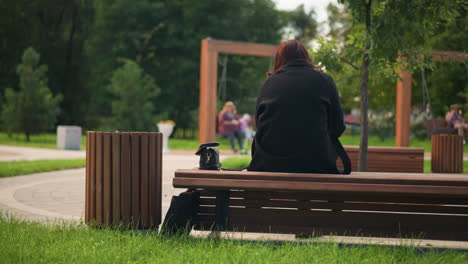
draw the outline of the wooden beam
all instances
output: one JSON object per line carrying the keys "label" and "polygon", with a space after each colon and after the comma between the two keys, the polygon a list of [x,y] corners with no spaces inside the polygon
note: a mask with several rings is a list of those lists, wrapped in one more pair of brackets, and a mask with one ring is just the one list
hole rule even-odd
{"label": "wooden beam", "polygon": [[411,72],[400,69],[398,69],[399,76],[402,80],[397,81],[397,87],[396,110],[396,147],[408,147],[410,140],[410,125],[411,103],[411,83],[412,77]]}
{"label": "wooden beam", "polygon": [[468,58],[468,53],[464,52],[446,51],[432,51],[431,54],[433,56],[433,60],[436,62],[446,62],[444,63],[451,62],[457,62],[464,63]]}
{"label": "wooden beam", "polygon": [[218,54],[220,53],[251,56],[270,57],[274,56],[277,48],[278,47],[273,45],[241,42],[215,40],[207,38],[201,41],[201,51],[200,84],[200,101],[199,124],[199,143],[213,142],[215,139],[216,129],[217,103],[217,81],[218,59]]}
{"label": "wooden beam", "polygon": [[201,45],[201,57],[200,80],[200,101],[199,124],[199,142],[202,143],[211,142],[215,140],[215,129],[217,106],[216,108],[217,100],[217,68],[218,52],[217,52],[210,48],[210,39],[203,39]]}
{"label": "wooden beam", "polygon": [[274,57],[278,46],[273,45],[255,43],[241,42],[230,41],[207,39],[209,43],[209,47],[210,51],[214,51],[219,53],[239,55],[253,56],[266,57]]}

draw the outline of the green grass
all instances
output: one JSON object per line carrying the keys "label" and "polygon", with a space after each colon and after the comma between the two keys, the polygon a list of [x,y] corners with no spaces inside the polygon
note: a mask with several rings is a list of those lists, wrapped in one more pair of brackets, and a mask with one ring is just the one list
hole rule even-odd
{"label": "green grass", "polygon": [[[225,168],[235,169],[244,168],[248,166],[252,158],[248,157],[229,157],[231,158],[227,158],[222,161],[222,167]],[[427,173],[431,173],[431,161],[429,160],[424,160],[424,172]],[[464,173],[468,173],[468,161],[464,159],[463,164]]]}
{"label": "green grass", "polygon": [[[5,133],[0,133],[0,145],[6,145],[19,146],[32,147],[56,149],[56,134],[47,134],[33,135],[30,142],[26,142],[24,135],[14,135],[10,137]],[[171,138],[169,141],[169,148],[173,150],[197,150],[199,145],[198,139],[185,139]],[[369,136],[369,146],[395,146],[395,140],[392,138],[382,140],[375,136]],[[431,144],[430,140],[411,140],[410,147],[423,147],[425,152],[430,152],[431,148]],[[340,139],[343,145],[359,145],[360,136],[344,135]],[[221,143],[219,149],[226,150],[230,150],[230,144],[226,138],[216,138],[216,141]],[[82,142],[81,149],[86,150],[86,137],[82,135]],[[468,144],[464,144],[464,152],[468,152]],[[246,149],[251,149],[251,143],[249,142]]]}
{"label": "green grass", "polygon": [[221,239],[200,239],[189,237],[174,237],[160,236],[155,231],[144,232],[89,228],[83,225],[71,224],[66,224],[47,226],[34,222],[26,222],[0,216],[0,258],[2,263],[159,263],[324,263],[328,264],[339,263],[345,264],[350,263],[450,263],[459,264],[468,262],[468,252],[449,250],[438,251],[433,249],[425,250],[409,246],[399,247],[367,246],[363,245],[351,246],[341,246],[335,243],[300,243],[288,242],[282,243],[241,241]]}
{"label": "green grass", "polygon": [[[200,145],[197,139],[182,139],[172,138],[170,139],[169,140],[169,149],[174,150],[191,150],[196,151]],[[229,142],[227,138],[219,138],[219,137],[215,139],[215,141],[220,143],[219,149],[224,150],[230,150],[231,148]],[[248,142],[246,146],[244,141],[244,148],[251,149],[251,142]],[[237,140],[236,142],[236,147],[238,147]]]}
{"label": "green grass", "polygon": [[[56,134],[47,134],[31,135],[30,142],[27,142],[23,134],[15,134],[10,137],[5,133],[0,133],[0,145],[20,146],[25,147],[47,148],[52,149],[57,149],[56,142]],[[82,136],[82,140],[81,149],[84,150],[86,149],[86,136]]]}
{"label": "green grass", "polygon": [[[432,172],[431,165],[431,161],[429,160],[424,160],[424,172],[426,173],[430,173]],[[468,160],[464,160],[463,163],[463,173],[467,173],[468,175]]]}
{"label": "green grass", "polygon": [[250,163],[251,159],[250,157],[229,157],[231,158],[227,158],[221,161],[222,165],[222,168],[238,169],[247,167]]}
{"label": "green grass", "polygon": [[18,161],[4,162],[0,162],[0,178],[5,177],[43,172],[53,171],[66,169],[79,168],[85,167],[86,163],[85,159],[67,159],[65,160],[47,160],[25,161]]}

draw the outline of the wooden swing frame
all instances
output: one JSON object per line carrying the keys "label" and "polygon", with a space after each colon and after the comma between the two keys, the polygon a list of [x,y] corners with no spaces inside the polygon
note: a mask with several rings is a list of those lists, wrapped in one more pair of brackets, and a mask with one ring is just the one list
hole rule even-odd
{"label": "wooden swing frame", "polygon": [[[199,143],[213,142],[215,140],[216,128],[217,100],[218,58],[218,53],[249,56],[268,57],[274,57],[277,47],[276,45],[216,40],[209,38],[201,40],[200,77],[200,100],[199,123]],[[408,147],[410,142],[410,124],[411,104],[412,76],[411,72],[399,69],[400,80],[397,81],[396,87],[397,91],[396,100],[396,127],[395,142],[397,147]],[[433,51],[431,54],[435,62],[449,62],[454,61],[463,62],[468,58],[468,53],[463,52],[445,51]],[[406,60],[401,55],[400,60]]]}
{"label": "wooden swing frame", "polygon": [[[398,71],[400,79],[397,82],[396,89],[397,87],[396,95],[396,125],[395,142],[397,147],[408,147],[410,143],[410,126],[411,104],[412,82],[412,76],[411,72],[400,69]],[[454,61],[462,63],[467,59],[468,53],[451,51],[432,51],[431,54],[434,62],[439,62],[443,63],[454,62]],[[400,55],[400,60],[404,61],[407,59]]]}
{"label": "wooden swing frame", "polygon": [[200,85],[200,100],[199,123],[199,143],[213,142],[215,140],[216,126],[217,102],[217,90],[218,68],[218,53],[228,54],[265,57],[274,57],[277,47],[274,45],[229,41],[217,40],[206,38],[201,41],[201,50]]}

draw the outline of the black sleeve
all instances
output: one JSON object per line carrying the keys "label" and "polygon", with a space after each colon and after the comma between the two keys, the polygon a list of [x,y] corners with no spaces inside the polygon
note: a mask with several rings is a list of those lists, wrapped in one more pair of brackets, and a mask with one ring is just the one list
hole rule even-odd
{"label": "black sleeve", "polygon": [[340,102],[337,89],[334,81],[331,77],[325,74],[328,83],[330,88],[330,102],[331,104],[329,116],[329,120],[330,132],[332,136],[340,137],[344,131],[346,127],[345,126],[343,117],[343,113]]}

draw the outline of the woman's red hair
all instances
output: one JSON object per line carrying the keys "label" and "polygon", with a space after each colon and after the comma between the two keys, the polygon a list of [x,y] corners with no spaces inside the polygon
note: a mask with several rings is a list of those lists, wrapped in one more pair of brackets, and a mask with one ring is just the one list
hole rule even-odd
{"label": "woman's red hair", "polygon": [[295,40],[288,40],[281,43],[277,50],[275,57],[275,61],[273,71],[266,74],[269,76],[273,73],[282,69],[289,61],[294,60],[304,60],[312,66],[314,66],[307,50],[303,44],[299,41]]}

